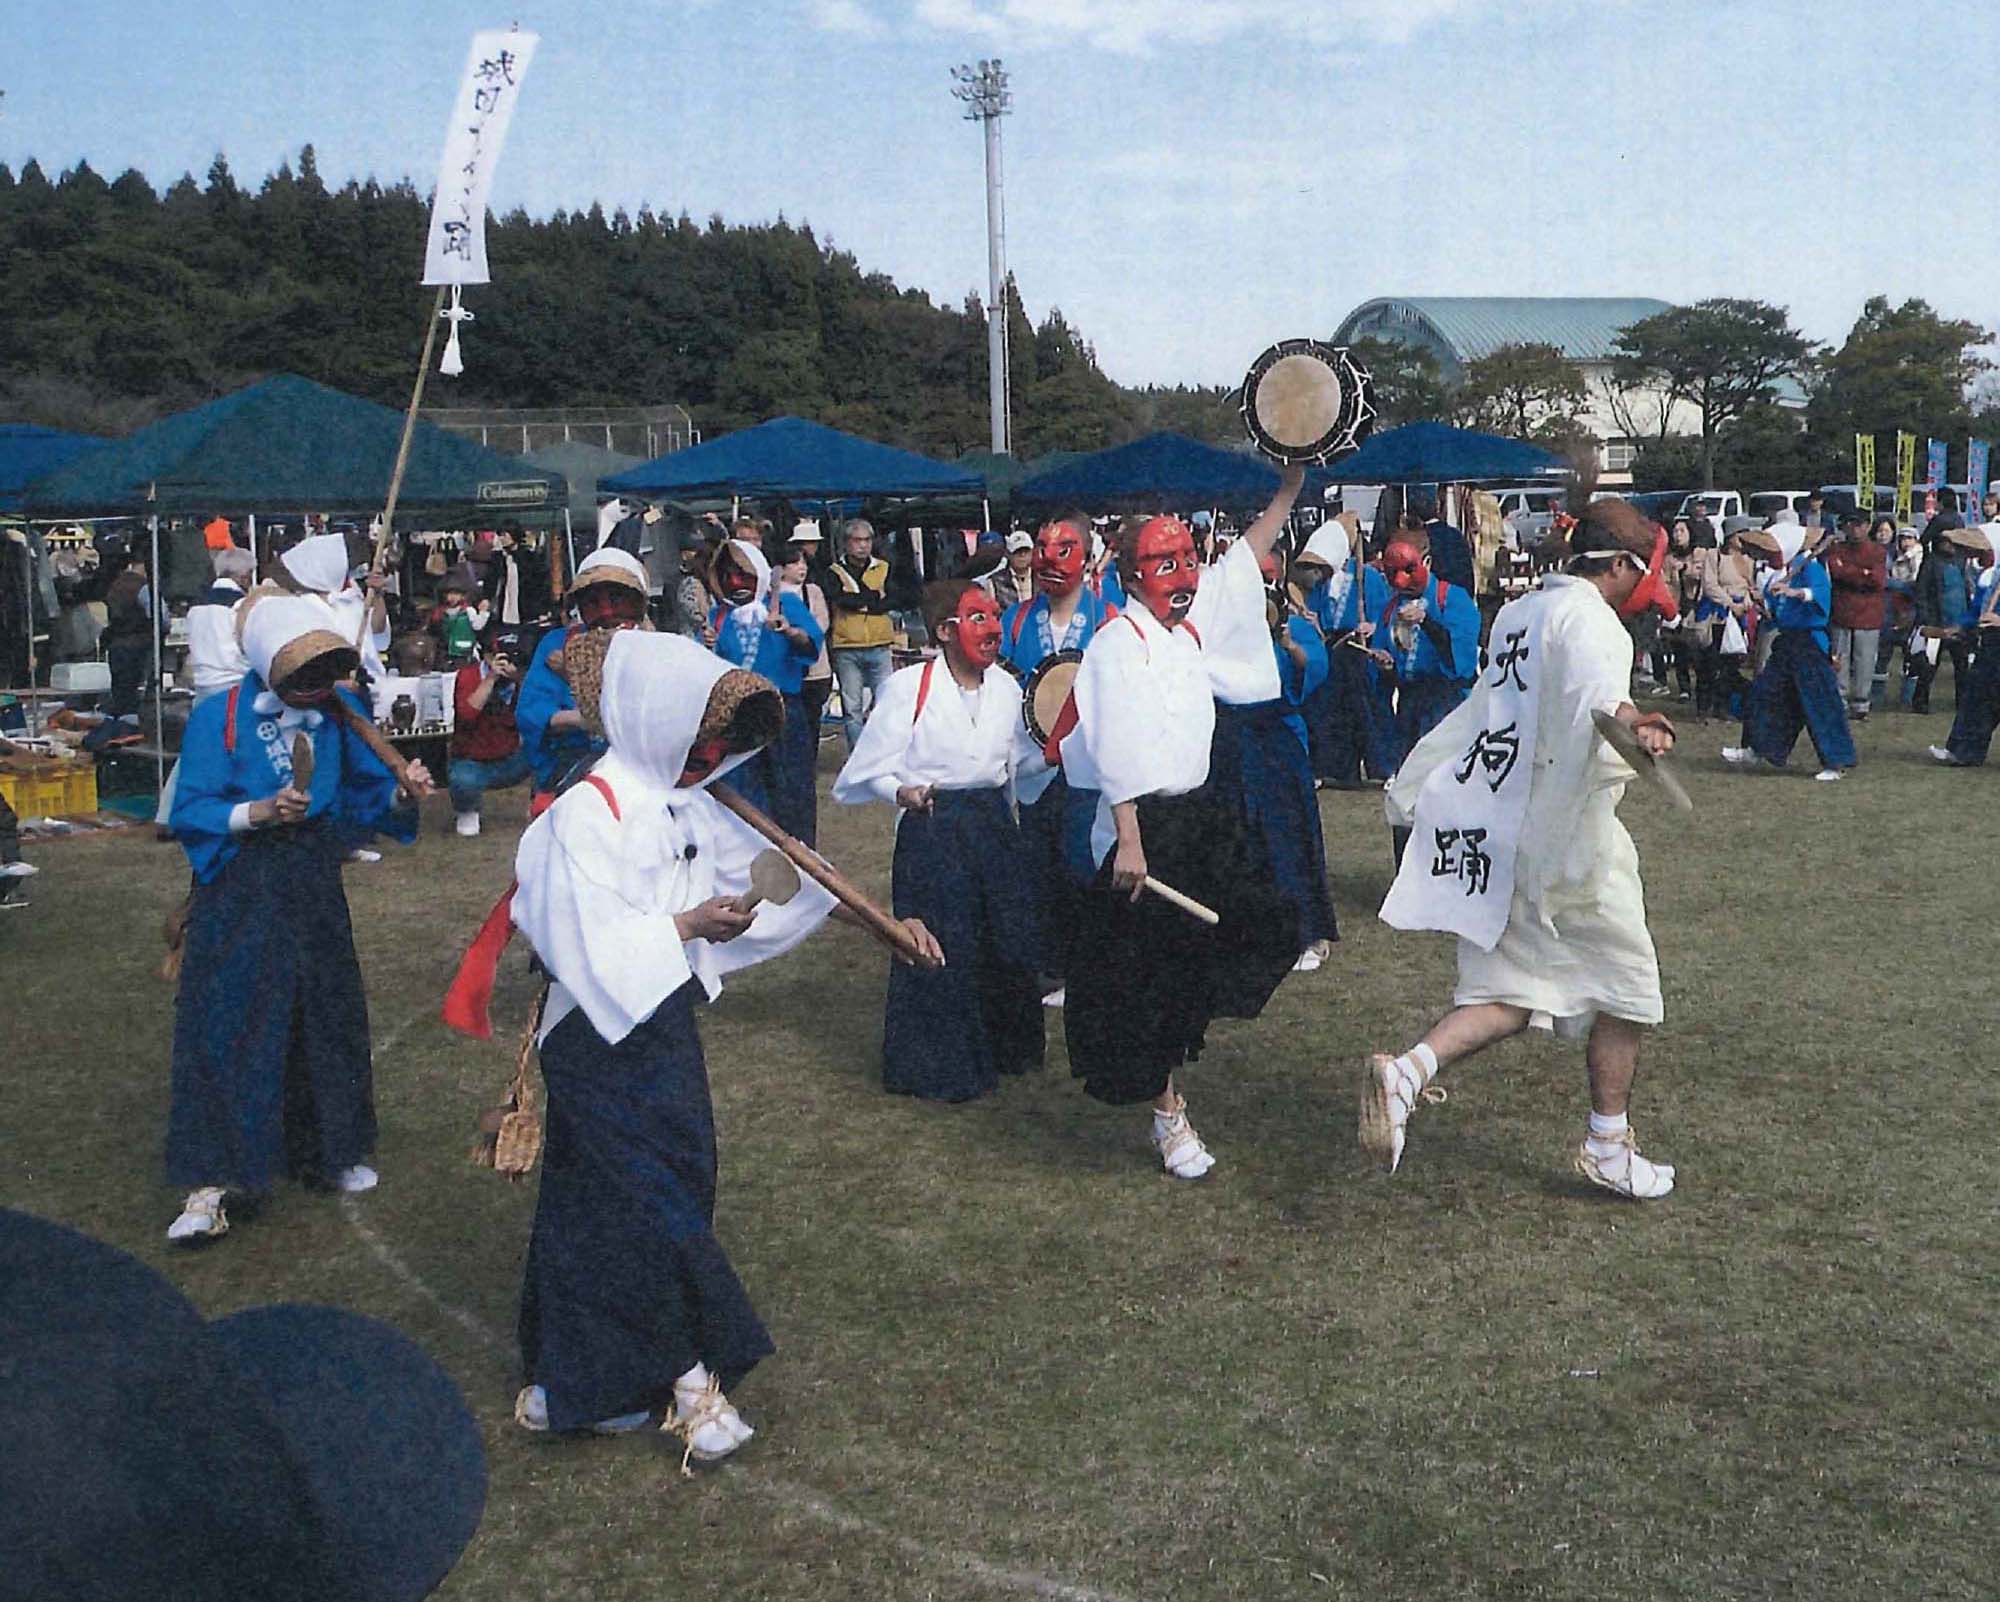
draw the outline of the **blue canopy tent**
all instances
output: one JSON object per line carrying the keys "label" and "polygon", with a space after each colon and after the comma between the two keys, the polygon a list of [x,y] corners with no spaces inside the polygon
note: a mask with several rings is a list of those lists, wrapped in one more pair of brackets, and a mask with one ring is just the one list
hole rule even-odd
{"label": "blue canopy tent", "polygon": [[804,501],[856,496],[982,495],[986,486],[980,475],[795,417],[782,417],[651,461],[600,480],[600,490],[661,500],[694,501],[724,496]]}
{"label": "blue canopy tent", "polygon": [[1096,452],[1028,476],[1014,489],[1014,504],[1076,508],[1089,512],[1182,510],[1197,507],[1261,509],[1278,490],[1279,472],[1259,456],[1205,444],[1172,432],[1159,432],[1124,445]]}
{"label": "blue canopy tent", "polygon": [[0,424],[0,512],[16,512],[22,510],[22,493],[29,484],[57,470],[75,458],[105,443],[100,438],[24,424]]}
{"label": "blue canopy tent", "polygon": [[[162,607],[159,526],[160,514],[347,512],[379,512],[386,500],[403,433],[404,414],[297,376],[277,375],[82,454],[31,482],[20,497],[32,516],[147,515],[150,523],[154,605]],[[512,512],[561,500],[565,480],[419,420],[412,433],[398,505],[414,510],[477,509]],[[155,759],[164,774],[163,710],[155,695]],[[156,618],[153,672],[159,682],[159,628]]]}
{"label": "blue canopy tent", "polygon": [[1358,451],[1320,472],[1326,483],[1371,485],[1454,484],[1555,478],[1571,470],[1563,458],[1540,447],[1510,438],[1454,428],[1435,422],[1419,422],[1372,435]]}
{"label": "blue canopy tent", "polygon": [[[293,375],[279,375],[163,420],[60,466],[31,484],[21,499],[38,516],[379,511],[385,501],[404,425],[402,413]],[[398,504],[411,510],[482,507],[512,511],[560,500],[564,479],[418,420]]]}

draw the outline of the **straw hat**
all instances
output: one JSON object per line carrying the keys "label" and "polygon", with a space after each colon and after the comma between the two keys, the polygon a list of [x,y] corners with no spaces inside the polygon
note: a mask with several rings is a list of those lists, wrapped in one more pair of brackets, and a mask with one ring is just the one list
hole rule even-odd
{"label": "straw hat", "polygon": [[1989,556],[1995,554],[1991,540],[1981,527],[1968,527],[1950,528],[1940,531],[1939,539],[1980,555]]}

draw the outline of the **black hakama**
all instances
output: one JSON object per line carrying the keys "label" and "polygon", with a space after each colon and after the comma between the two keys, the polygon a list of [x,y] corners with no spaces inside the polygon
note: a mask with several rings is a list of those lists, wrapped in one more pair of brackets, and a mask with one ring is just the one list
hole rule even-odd
{"label": "black hakama", "polygon": [[1042,973],[1059,981],[1066,973],[1068,945],[1075,920],[1076,902],[1091,878],[1088,838],[1097,803],[1096,791],[1072,789],[1059,770],[1038,798],[1019,807],[1019,826],[1035,888],[1043,935]]}
{"label": "black hakama", "polygon": [[1113,1105],[1155,1100],[1181,1065],[1199,1058],[1212,1017],[1256,1017],[1288,973],[1301,949],[1296,911],[1270,881],[1244,832],[1239,810],[1212,781],[1192,793],[1143,797],[1136,805],[1149,875],[1199,900],[1222,917],[1213,928],[1146,891],[1136,900],[1112,887],[1116,848],[1108,851],[1080,905],[1063,1018],[1072,1070],[1093,1098]]}
{"label": "black hakama", "polygon": [[1958,692],[1958,707],[1946,746],[1956,763],[1976,767],[1986,763],[1996,727],[2000,725],[2000,629],[1988,628],[1977,632],[1977,652]]}
{"label": "black hakama", "polygon": [[1329,673],[1326,681],[1307,697],[1304,709],[1308,727],[1314,776],[1340,788],[1360,785],[1366,775],[1382,781],[1393,771],[1393,723],[1382,714],[1382,698],[1371,679],[1371,663],[1364,652],[1328,638]]}
{"label": "black hakama", "polygon": [[1458,680],[1427,676],[1404,681],[1397,685],[1393,729],[1389,737],[1390,752],[1396,768],[1426,735],[1447,717],[1466,697],[1466,688]]}
{"label": "black hakama", "polygon": [[762,754],[771,816],[783,829],[809,846],[816,844],[818,722],[798,693],[784,694],[784,723],[779,739]]}
{"label": "black hakama", "polygon": [[1211,749],[1209,785],[1236,800],[1251,850],[1263,854],[1269,879],[1296,911],[1300,948],[1339,938],[1326,871],[1324,838],[1307,751],[1292,720],[1298,715],[1287,703],[1274,701],[1252,705],[1217,704],[1215,733]]}
{"label": "black hakama", "polygon": [[208,883],[194,885],[174,1021],[171,1103],[166,1148],[167,1183],[183,1188],[210,1186],[261,1193],[280,1175],[327,1180],[370,1157],[376,1137],[366,1002],[340,870],[346,849],[342,827],[331,817],[242,835],[237,850]]}
{"label": "black hakama", "polygon": [[730,1389],[775,1348],[712,1229],[717,1177],[716,1144],[708,1081],[692,1008],[701,986],[690,980],[616,1046],[606,1043],[580,1008],[563,1018],[542,1043],[541,1066],[547,1089],[546,1136],[541,1183],[524,1278],[518,1334],[528,1380],[545,1388],[551,1429],[575,1430],[612,1417],[672,1406],[674,1380],[700,1361]]}
{"label": "black hakama", "polygon": [[885,1012],[883,1083],[892,1092],[949,1102],[967,1101],[995,1089],[1000,1074],[1017,1074],[1043,1067],[1045,1036],[1038,979],[1042,950],[1036,875],[1023,871],[1024,843],[1002,789],[934,790],[931,812],[904,812],[897,826],[892,879],[894,916],[921,919],[938,941],[947,963],[937,972],[892,964]]}
{"label": "black hakama", "polygon": [[1843,695],[1829,655],[1816,637],[1809,632],[1780,630],[1769,659],[1748,690],[1744,705],[1743,743],[1772,766],[1785,766],[1802,730],[1809,734],[1822,768],[1842,770],[1857,766],[1858,759]]}

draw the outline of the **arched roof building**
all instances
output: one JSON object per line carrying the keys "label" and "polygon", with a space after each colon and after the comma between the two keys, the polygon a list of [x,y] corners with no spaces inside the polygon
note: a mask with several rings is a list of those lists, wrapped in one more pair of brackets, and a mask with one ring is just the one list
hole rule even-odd
{"label": "arched roof building", "polygon": [[1365,338],[1411,345],[1432,354],[1447,385],[1462,383],[1467,364],[1514,344],[1552,344],[1579,367],[1587,395],[1581,420],[1598,439],[1601,482],[1609,486],[1627,483],[1640,440],[1662,431],[1700,432],[1700,411],[1652,391],[1622,389],[1611,376],[1612,351],[1623,328],[1672,308],[1669,302],[1645,297],[1380,297],[1363,302],[1340,323],[1332,341],[1339,345]]}
{"label": "arched roof building", "polygon": [[1340,345],[1362,337],[1413,344],[1433,353],[1448,383],[1462,380],[1465,364],[1513,344],[1549,344],[1585,368],[1608,368],[1614,343],[1625,327],[1672,308],[1668,302],[1647,298],[1382,297],[1365,301],[1342,321],[1332,341]]}

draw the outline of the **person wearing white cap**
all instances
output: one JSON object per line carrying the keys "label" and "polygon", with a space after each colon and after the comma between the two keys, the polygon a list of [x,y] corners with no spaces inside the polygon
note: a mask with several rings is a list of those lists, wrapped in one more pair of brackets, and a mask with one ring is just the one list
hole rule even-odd
{"label": "person wearing white cap", "polygon": [[[172,1089],[166,1152],[168,1181],[190,1191],[167,1236],[178,1243],[215,1239],[229,1228],[223,1201],[229,1193],[259,1194],[286,1172],[349,1192],[371,1189],[377,1177],[367,1163],[375,1141],[367,1009],[340,869],[350,831],[378,829],[407,843],[417,834],[416,808],[400,801],[398,781],[348,722],[368,715],[340,682],[353,672],[359,656],[320,597],[276,595],[261,600],[246,620],[243,643],[250,670],[239,684],[197,706],[188,723],[171,823],[194,873],[175,1014]],[[416,795],[429,793],[429,774],[412,762],[407,783]]]}
{"label": "person wearing white cap", "polygon": [[1005,541],[1005,566],[993,575],[989,586],[998,606],[1003,609],[1030,598],[1034,593],[1035,537],[1025,530],[1016,529],[1007,534]]}
{"label": "person wearing white cap", "polygon": [[[309,536],[283,552],[271,577],[273,587],[293,593],[308,592],[322,596],[335,616],[335,629],[359,649],[361,669],[374,681],[386,675],[383,658],[392,638],[384,595],[387,579],[378,573],[367,573],[361,586],[355,585],[345,536],[336,532]],[[262,586],[253,596],[253,606],[269,592]],[[239,621],[253,608],[239,608]]]}
{"label": "person wearing white cap", "polygon": [[563,644],[579,629],[594,631],[649,627],[646,617],[649,588],[646,570],[636,557],[609,545],[582,559],[567,595],[580,623],[553,630],[542,638],[522,682],[516,706],[516,723],[533,772],[537,801],[556,793],[563,780],[603,750],[603,742],[591,736],[577,712],[575,699],[560,669]]}
{"label": "person wearing white cap", "polygon": [[[820,559],[824,539],[818,521],[806,519],[796,523],[775,577],[779,590],[799,595],[824,636],[831,631],[831,614],[823,586]],[[805,672],[800,692],[816,747],[824,713],[835,683],[828,647],[823,639],[817,659]]]}

